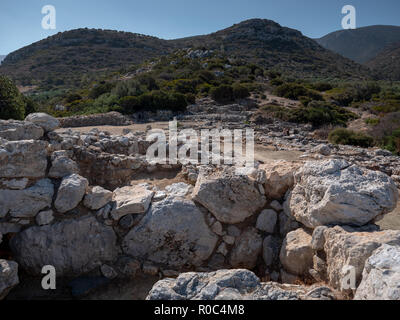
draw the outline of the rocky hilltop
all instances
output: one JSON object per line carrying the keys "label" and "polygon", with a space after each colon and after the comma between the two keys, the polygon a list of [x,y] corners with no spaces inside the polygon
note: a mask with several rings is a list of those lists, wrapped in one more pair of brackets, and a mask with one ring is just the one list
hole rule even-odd
{"label": "rocky hilltop", "polygon": [[260,19],[251,19],[212,34],[173,40],[165,40],[143,35],[109,30],[80,29],[63,32],[27,46],[9,54],[0,68],[0,73],[11,77],[20,84],[31,85],[33,81],[40,84],[75,86],[82,81],[82,73],[86,78],[95,77],[101,74],[121,70],[149,59],[163,56],[176,50],[193,47],[222,50],[234,58],[243,58],[255,63],[287,73],[303,77],[336,78],[352,78],[356,79],[368,77],[368,70],[353,62],[321,47],[315,41],[304,36],[298,31],[281,26],[273,21]]}
{"label": "rocky hilltop", "polygon": [[[72,279],[81,286],[88,277],[109,284],[122,279],[133,279],[144,274],[162,277],[147,295],[147,299],[245,299],[270,300],[399,299],[400,230],[382,230],[375,223],[394,210],[398,201],[399,158],[381,150],[327,145],[312,138],[306,127],[300,132],[292,128],[283,131],[284,123],[250,124],[256,131],[257,145],[272,145],[283,150],[303,150],[303,156],[296,160],[257,160],[253,168],[225,165],[155,164],[147,162],[145,154],[149,147],[145,131],[132,132],[126,128],[122,136],[95,129],[85,132],[61,129],[59,120],[42,113],[30,114],[24,121],[0,121],[0,236],[2,240],[0,262],[0,298],[10,298],[22,288],[18,283],[26,284],[40,276],[43,265],[54,265],[59,279]],[[194,128],[215,128],[216,123],[243,128],[250,125],[233,119],[234,114],[246,118],[252,112],[242,105],[228,106],[234,112],[228,117],[223,106],[197,105],[191,108],[192,117],[198,117]],[[344,280],[350,267],[355,277],[348,287]],[[181,128],[194,126],[180,118]]]}

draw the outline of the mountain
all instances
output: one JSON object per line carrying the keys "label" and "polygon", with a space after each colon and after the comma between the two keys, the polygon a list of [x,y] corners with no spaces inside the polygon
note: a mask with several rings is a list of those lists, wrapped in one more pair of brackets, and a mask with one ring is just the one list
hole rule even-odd
{"label": "mountain", "polygon": [[146,59],[150,59],[169,52],[170,48],[166,41],[153,37],[133,33],[108,30],[86,29],[77,29],[57,34],[13,52],[7,56],[0,68],[0,73],[8,75],[21,84],[31,84],[36,82],[59,85],[78,85],[82,77],[87,77],[103,71],[114,71],[132,64],[140,63]]}
{"label": "mountain", "polygon": [[340,54],[345,57],[353,60],[359,63],[364,63],[376,57],[384,48],[393,43],[400,42],[400,26],[389,26],[377,25],[375,26],[364,27],[352,30],[342,30],[331,33],[319,39],[315,39],[320,45],[327,49]]}
{"label": "mountain", "polygon": [[299,31],[282,26],[270,20],[258,19],[251,19],[232,26],[228,28],[208,35],[185,38],[171,41],[179,47],[186,47],[203,46],[212,49],[218,49],[222,48],[226,54],[257,63],[268,68],[277,69],[286,73],[294,75],[298,77],[320,77],[324,78],[341,77],[348,78],[353,76],[357,77],[364,76],[368,73],[361,66],[339,55],[325,49],[313,40],[302,35]]}
{"label": "mountain", "polygon": [[366,65],[376,72],[379,77],[394,80],[400,81],[400,42],[390,45],[386,48],[374,58],[367,62]]}
{"label": "mountain", "polygon": [[22,85],[40,84],[78,86],[83,78],[87,81],[94,77],[98,77],[101,73],[117,71],[133,64],[137,64],[149,59],[168,54],[177,49],[192,47],[205,47],[209,49],[221,50],[233,58],[239,58],[254,62],[268,68],[279,70],[292,75],[309,78],[313,77],[324,78],[358,78],[367,76],[367,70],[355,63],[323,48],[313,40],[302,35],[299,31],[283,27],[273,21],[260,19],[253,19],[242,22],[231,27],[208,35],[197,36],[173,40],[164,40],[153,37],[126,32],[121,32],[108,30],[80,29],[59,33],[9,54],[0,67],[0,73],[8,75]]}
{"label": "mountain", "polygon": [[4,59],[6,56],[7,55],[0,55],[0,65]]}

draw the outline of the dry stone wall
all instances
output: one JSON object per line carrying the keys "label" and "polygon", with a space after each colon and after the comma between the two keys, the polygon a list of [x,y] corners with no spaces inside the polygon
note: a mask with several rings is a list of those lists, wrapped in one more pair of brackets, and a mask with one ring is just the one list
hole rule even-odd
{"label": "dry stone wall", "polygon": [[[371,287],[383,273],[370,271],[378,266],[375,261],[384,253],[374,251],[385,245],[400,247],[400,231],[378,231],[373,222],[395,208],[399,196],[393,180],[383,173],[372,171],[338,159],[328,159],[303,163],[278,161],[256,165],[252,170],[221,166],[151,165],[144,156],[147,145],[141,135],[112,136],[96,129],[85,135],[69,131],[56,133],[57,119],[40,114],[30,116],[31,121],[10,121],[0,126],[2,137],[0,148],[0,236],[10,249],[8,260],[0,258],[0,297],[4,297],[18,282],[18,269],[34,276],[40,276],[43,265],[54,265],[58,277],[75,277],[90,274],[111,278],[133,277],[140,272],[167,277],[180,275],[177,281],[168,278],[155,285],[147,299],[171,298],[190,299],[204,298],[217,299],[337,299],[341,291],[351,296],[357,292],[355,287],[350,293],[342,288],[342,267],[347,264],[356,268],[356,286],[363,285],[356,297],[371,298]],[[180,171],[183,181],[161,188],[150,183],[131,183],[135,176],[165,170]],[[199,287],[186,290],[181,279],[198,279]],[[306,286],[324,281],[327,286]],[[177,290],[176,283],[184,286]],[[375,254],[378,258],[367,260]]]}

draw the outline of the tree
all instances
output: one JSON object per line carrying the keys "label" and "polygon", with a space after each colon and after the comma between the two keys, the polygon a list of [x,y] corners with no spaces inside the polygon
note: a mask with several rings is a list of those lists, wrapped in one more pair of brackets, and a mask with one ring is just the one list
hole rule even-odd
{"label": "tree", "polygon": [[0,76],[0,119],[6,119],[6,120],[10,119],[23,120],[25,115],[25,101],[23,96],[11,80],[4,76]]}

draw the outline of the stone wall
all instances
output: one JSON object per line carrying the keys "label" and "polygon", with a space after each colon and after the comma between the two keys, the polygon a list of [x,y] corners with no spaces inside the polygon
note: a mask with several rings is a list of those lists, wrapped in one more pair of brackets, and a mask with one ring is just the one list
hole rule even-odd
{"label": "stone wall", "polygon": [[[113,136],[96,130],[84,135],[70,131],[55,133],[57,120],[46,115],[37,115],[24,122],[9,122],[0,124],[0,132],[10,140],[1,139],[0,154],[0,232],[11,251],[7,260],[0,258],[0,298],[6,295],[18,282],[18,269],[33,276],[40,276],[43,265],[54,265],[58,277],[100,276],[108,279],[133,277],[140,273],[170,277],[199,277],[207,282],[217,281],[221,277],[246,278],[241,287],[233,286],[228,297],[239,297],[273,299],[270,289],[285,298],[340,297],[332,291],[342,291],[350,296],[357,292],[344,290],[341,283],[343,266],[353,266],[356,270],[356,282],[358,287],[364,280],[362,297],[368,295],[368,283],[373,283],[370,272],[364,271],[364,266],[382,245],[400,246],[400,231],[379,231],[373,222],[395,209],[398,198],[397,189],[392,179],[383,173],[362,168],[344,160],[326,158],[321,161],[270,161],[250,169],[227,166],[197,166],[167,165],[155,166],[147,163],[144,156],[147,146],[142,135]],[[184,182],[174,183],[161,188],[151,183],[130,183],[139,173],[179,169]],[[298,295],[292,296],[281,283],[292,284],[297,283],[309,284],[325,282],[331,290],[297,287]],[[148,298],[166,297],[171,294],[169,280],[156,286]],[[200,289],[182,298],[194,298],[206,293]],[[248,269],[245,273],[234,271],[212,273],[224,269]],[[252,282],[253,277],[274,282],[268,285],[257,280]],[[258,294],[251,295],[253,284]],[[219,286],[218,292],[227,289]],[[38,135],[31,139],[33,131]]]}
{"label": "stone wall", "polygon": [[64,128],[96,126],[104,126],[108,125],[113,126],[126,126],[131,124],[134,122],[130,118],[121,114],[117,112],[110,112],[103,114],[97,114],[82,116],[74,116],[61,118],[59,119],[60,123],[60,127]]}

